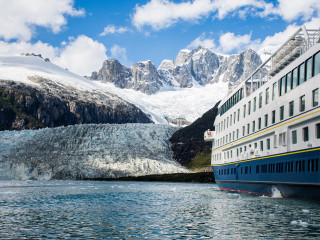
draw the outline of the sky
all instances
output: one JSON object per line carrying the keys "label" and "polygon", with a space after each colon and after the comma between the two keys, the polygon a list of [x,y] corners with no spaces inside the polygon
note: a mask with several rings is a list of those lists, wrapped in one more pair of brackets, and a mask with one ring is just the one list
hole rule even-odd
{"label": "sky", "polygon": [[52,62],[77,74],[89,76],[92,71],[98,71],[102,66],[103,60],[115,58],[128,67],[139,61],[151,60],[157,68],[164,59],[174,60],[180,49],[192,49],[201,45],[219,54],[235,54],[250,48],[258,52],[263,59],[267,57],[265,53],[274,51],[294,33],[299,26],[304,25],[308,28],[320,29],[320,0],[280,0],[276,1],[264,0],[142,0],[138,1],[126,0],[17,0],[0,0],[0,55],[18,55],[22,53],[32,53],[41,54],[44,58],[48,57]]}

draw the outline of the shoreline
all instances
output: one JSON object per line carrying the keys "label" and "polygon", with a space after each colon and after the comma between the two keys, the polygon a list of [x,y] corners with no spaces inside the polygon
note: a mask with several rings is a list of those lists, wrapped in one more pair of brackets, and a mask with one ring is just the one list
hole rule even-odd
{"label": "shoreline", "polygon": [[156,175],[134,176],[125,177],[113,178],[86,178],[82,180],[99,181],[135,181],[156,182],[176,182],[197,183],[215,183],[215,181],[214,176],[212,172],[197,172],[195,173],[180,173],[166,174]]}

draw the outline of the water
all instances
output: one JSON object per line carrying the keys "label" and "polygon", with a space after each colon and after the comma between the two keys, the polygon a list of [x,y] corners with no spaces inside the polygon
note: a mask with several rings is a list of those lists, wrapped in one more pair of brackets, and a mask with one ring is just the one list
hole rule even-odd
{"label": "water", "polygon": [[142,239],[291,239],[315,239],[320,237],[320,202],[301,200],[264,197],[246,194],[230,193],[218,190],[214,184],[158,183],[124,182],[45,181],[1,181],[0,186],[0,239]]}

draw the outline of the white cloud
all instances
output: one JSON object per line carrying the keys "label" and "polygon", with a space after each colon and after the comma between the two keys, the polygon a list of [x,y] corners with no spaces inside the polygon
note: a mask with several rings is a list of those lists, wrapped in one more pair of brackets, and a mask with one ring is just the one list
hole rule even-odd
{"label": "white cloud", "polygon": [[219,40],[220,45],[220,49],[221,49],[223,53],[227,53],[235,50],[244,49],[248,47],[251,43],[251,34],[240,35],[236,35],[233,33],[229,32],[222,35]]}
{"label": "white cloud", "polygon": [[214,39],[209,37],[210,38],[206,38],[206,36],[204,33],[190,43],[187,47],[187,48],[191,49],[199,47],[197,46],[202,46],[212,50],[215,49],[216,46],[214,42]]}
{"label": "white cloud", "polygon": [[179,3],[175,3],[171,1],[167,0],[151,0],[151,1],[142,6],[136,5],[132,20],[133,25],[140,29],[144,26],[151,26],[154,30],[158,30],[169,27],[175,23],[180,20],[185,21],[196,21],[202,18],[207,17],[211,14],[216,14],[219,19],[223,18],[229,13],[246,6],[250,6],[263,9],[266,4],[264,1],[256,0],[236,0],[238,1],[230,0],[202,0],[186,1]]}
{"label": "white cloud", "polygon": [[126,48],[121,47],[115,44],[115,45],[112,46],[110,50],[111,54],[111,58],[115,58],[115,59],[119,60],[119,62],[126,66],[130,66],[131,64],[128,60],[126,52]]}
{"label": "white cloud", "polygon": [[76,38],[70,38],[68,42],[64,42],[64,44],[61,44],[61,48],[52,46],[46,43],[39,41],[34,44],[27,42],[10,42],[0,41],[0,55],[19,55],[22,53],[30,53],[41,54],[43,58],[49,58],[51,62],[65,68],[69,69],[70,71],[80,75],[90,75],[93,71],[97,71],[101,68],[103,61],[107,59],[106,50],[104,45],[84,35],[81,35]]}
{"label": "white cloud", "polygon": [[318,0],[309,0],[305,1],[297,0],[278,0],[278,5],[276,6],[270,3],[263,13],[261,13],[261,16],[266,16],[272,14],[278,15],[282,17],[284,20],[288,21],[292,21],[297,19],[301,17],[305,20],[309,20],[314,17],[319,17],[320,15],[320,1]]}
{"label": "white cloud", "polygon": [[35,29],[35,26],[40,26],[51,29],[54,33],[58,33],[61,29],[62,26],[66,25],[67,21],[65,17],[66,15],[73,16],[80,16],[84,15],[84,10],[77,10],[73,8],[73,0],[45,0],[47,1],[39,0],[0,0],[0,37],[6,40],[15,39],[23,41],[27,41],[31,39]]}
{"label": "white cloud", "polygon": [[69,69],[71,71],[76,73],[80,75],[90,75],[92,71],[96,71],[100,69],[103,61],[107,59],[106,50],[105,46],[101,43],[90,38],[84,35],[79,35],[75,40],[68,43],[62,51],[61,53],[53,62],[59,65]]}
{"label": "white cloud", "polygon": [[125,27],[117,27],[113,25],[109,25],[105,27],[104,30],[99,36],[106,36],[107,34],[111,34],[120,33],[118,34],[124,33],[129,31],[129,29]]}

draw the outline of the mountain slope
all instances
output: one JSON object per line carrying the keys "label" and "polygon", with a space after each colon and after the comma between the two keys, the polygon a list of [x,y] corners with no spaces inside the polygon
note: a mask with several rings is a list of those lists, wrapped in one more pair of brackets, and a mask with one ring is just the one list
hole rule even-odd
{"label": "mountain slope", "polygon": [[211,153],[211,142],[204,142],[204,132],[208,129],[214,130],[213,124],[218,111],[218,102],[215,106],[205,113],[198,119],[190,125],[175,132],[170,139],[171,144],[174,154],[173,158],[177,161],[183,165],[188,165],[191,167],[205,167],[210,165]]}
{"label": "mountain slope", "polygon": [[38,57],[0,57],[0,130],[13,129],[19,130],[24,129],[47,127],[52,127],[85,123],[128,123],[133,122],[150,123],[152,122],[140,109],[116,96],[106,91],[100,91],[98,86],[86,78],[78,76]]}

